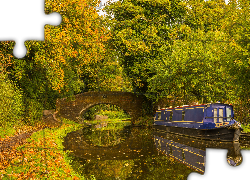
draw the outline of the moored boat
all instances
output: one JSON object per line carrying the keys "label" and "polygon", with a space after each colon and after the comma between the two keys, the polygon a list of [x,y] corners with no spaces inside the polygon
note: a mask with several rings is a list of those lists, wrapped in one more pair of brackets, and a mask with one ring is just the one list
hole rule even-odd
{"label": "moored boat", "polygon": [[185,105],[181,107],[170,108],[166,108],[157,110],[154,119],[154,125],[155,129],[168,132],[175,133],[181,135],[185,135],[190,136],[194,138],[199,138],[204,139],[226,141],[239,141],[239,137],[242,131],[241,124],[234,119],[233,106],[228,104],[218,103],[211,104],[191,105],[192,106]]}

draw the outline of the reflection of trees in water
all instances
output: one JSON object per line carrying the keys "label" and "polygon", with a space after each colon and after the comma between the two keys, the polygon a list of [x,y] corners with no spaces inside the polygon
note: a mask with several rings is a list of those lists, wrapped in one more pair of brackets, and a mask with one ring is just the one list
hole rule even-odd
{"label": "reflection of trees in water", "polygon": [[142,157],[137,159],[125,160],[106,160],[102,161],[98,160],[86,160],[81,158],[73,157],[72,166],[75,171],[90,180],[92,174],[97,180],[102,179],[108,180],[115,179],[119,179],[126,180],[124,179],[132,180],[134,179],[153,180],[169,179],[174,180],[186,180],[189,174],[194,171],[183,164],[179,162],[175,161],[170,157],[162,155],[156,156],[158,155],[154,155],[150,157]]}
{"label": "reflection of trees in water", "polygon": [[72,157],[73,160],[71,165],[75,171],[88,179],[90,179],[93,174],[97,180],[102,179],[108,180],[111,179],[126,179],[132,172],[132,170],[134,166],[134,161],[132,160],[107,160],[103,161],[95,160],[88,160],[80,158],[74,157]]}
{"label": "reflection of trees in water", "polygon": [[[126,159],[118,158],[122,156],[114,151],[109,153],[115,157],[114,160],[102,160],[102,154],[98,155],[93,158],[88,160],[83,158],[75,157],[72,156],[72,160],[71,164],[74,170],[88,179],[91,179],[91,175],[94,175],[97,180],[102,179],[108,180],[115,179],[144,179],[152,180],[167,179],[172,179],[181,180],[187,179],[187,177],[193,170],[192,170],[183,164],[174,160],[173,158],[169,157],[157,152],[153,143],[152,137],[152,129],[144,128],[140,128],[131,128],[131,131],[125,135],[120,130],[120,134],[116,131],[109,131],[109,135],[106,131],[96,130],[94,131],[90,130],[85,133],[91,140],[97,139],[101,135],[103,139],[107,138],[115,139],[119,138],[124,137],[125,141],[129,141],[126,151],[122,148],[116,150],[122,153],[121,154],[125,153],[130,158]],[[100,142],[103,144],[113,144],[107,140]],[[94,151],[89,151],[93,153],[90,153],[94,155]],[[139,154],[135,156],[130,154]],[[111,132],[114,134],[111,136]],[[108,137],[108,135],[112,137]]]}
{"label": "reflection of trees in water", "polygon": [[100,128],[98,129],[94,129],[87,134],[86,135],[85,137],[91,141],[93,145],[106,147],[110,146],[114,146],[120,143],[125,140],[126,136],[126,134],[124,130],[123,129],[125,125],[124,123],[108,123],[107,127]]}
{"label": "reflection of trees in water", "polygon": [[94,145],[106,147],[111,146],[117,145],[117,144],[121,143],[122,139],[125,138],[125,137],[120,134],[121,133],[113,130],[104,130],[102,131],[93,131],[93,133],[87,137]]}

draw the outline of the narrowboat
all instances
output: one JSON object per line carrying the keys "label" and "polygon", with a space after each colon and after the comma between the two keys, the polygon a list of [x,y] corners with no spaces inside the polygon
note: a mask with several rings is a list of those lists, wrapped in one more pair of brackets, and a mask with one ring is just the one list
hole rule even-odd
{"label": "narrowboat", "polygon": [[169,132],[174,133],[181,135],[186,135],[195,138],[207,139],[211,140],[230,141],[238,141],[242,130],[241,124],[234,119],[234,115],[233,106],[228,104],[218,103],[214,103],[212,104],[190,105],[185,105],[181,107],[159,109],[156,112],[154,118],[154,128],[157,130]]}

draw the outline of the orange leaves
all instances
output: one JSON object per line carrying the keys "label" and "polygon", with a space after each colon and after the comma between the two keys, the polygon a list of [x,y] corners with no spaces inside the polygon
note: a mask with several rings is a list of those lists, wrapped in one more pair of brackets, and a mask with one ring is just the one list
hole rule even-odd
{"label": "orange leaves", "polygon": [[1,70],[4,74],[6,71],[7,67],[11,66],[12,64],[12,60],[13,56],[11,50],[10,52],[11,48],[10,47],[14,45],[14,42],[8,41],[2,41],[4,42],[0,42],[1,49],[0,52],[0,59],[1,57],[0,66],[0,72]]}
{"label": "orange leaves", "polygon": [[79,178],[75,176],[74,175],[73,180],[79,180],[81,178]]}
{"label": "orange leaves", "polygon": [[78,53],[75,49],[72,53],[72,55],[75,59],[78,55]]}
{"label": "orange leaves", "polygon": [[[3,178],[4,175],[10,178],[19,179],[31,179],[29,178],[40,179],[46,178],[55,179],[68,179],[66,178],[75,179],[79,179],[69,165],[65,160],[65,152],[63,152],[61,142],[58,142],[58,137],[62,136],[64,131],[68,128],[73,126],[63,125],[61,130],[57,131],[58,130],[52,130],[44,129],[44,137],[42,131],[38,132],[32,135],[28,142],[27,140],[26,145],[22,147],[17,150],[11,152],[4,151],[5,159],[8,152],[12,165],[7,167],[8,161],[9,160],[5,160],[5,168],[8,168],[0,171],[0,178]],[[4,165],[4,161],[1,161],[0,165]],[[0,160],[3,159],[1,155],[0,153]],[[46,146],[46,149],[42,148]]]}
{"label": "orange leaves", "polygon": [[82,72],[74,69],[78,69],[90,64],[99,62],[104,56],[105,51],[104,46],[104,42],[108,39],[107,30],[102,24],[101,19],[97,13],[95,7],[98,1],[86,0],[46,0],[45,10],[48,14],[53,11],[60,13],[62,17],[62,24],[56,27],[50,26],[45,26],[45,42],[31,45],[39,47],[39,52],[37,52],[33,58],[37,63],[41,63],[46,69],[46,75],[52,85],[52,89],[60,91],[67,87],[66,79],[72,78],[65,75],[65,70],[69,76],[75,73],[73,72]]}

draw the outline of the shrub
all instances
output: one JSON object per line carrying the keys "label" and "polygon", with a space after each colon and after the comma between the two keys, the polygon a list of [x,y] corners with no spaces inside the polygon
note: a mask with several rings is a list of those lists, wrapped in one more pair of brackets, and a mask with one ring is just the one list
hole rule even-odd
{"label": "shrub", "polygon": [[13,82],[8,79],[7,75],[1,72],[0,73],[0,126],[4,127],[5,126],[10,126],[16,123],[22,119],[23,112],[23,108],[22,93],[15,85]]}
{"label": "shrub", "polygon": [[109,119],[122,119],[129,118],[131,117],[122,110],[116,111],[110,111],[106,110],[104,111],[102,110],[98,113],[104,116],[108,116]]}
{"label": "shrub", "polygon": [[27,125],[33,125],[41,119],[43,110],[44,108],[43,109],[43,104],[40,102],[38,100],[26,97],[24,97],[24,105],[25,103],[24,112],[24,120]]}
{"label": "shrub", "polygon": [[108,116],[109,119],[126,119],[130,118],[129,114],[125,113],[121,108],[115,105],[105,104],[100,104],[90,108],[83,116],[84,119],[89,120],[94,120],[95,116],[95,115],[99,115]]}

